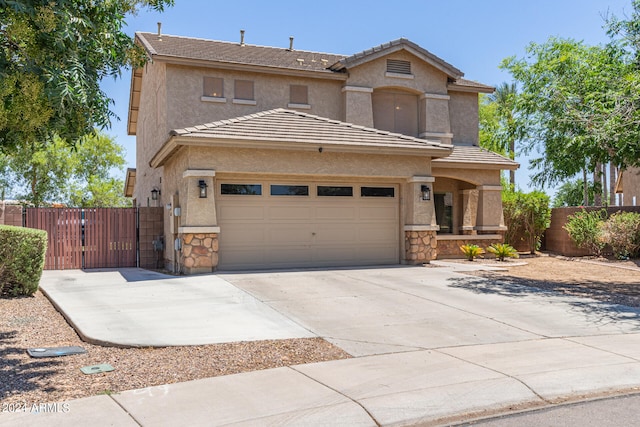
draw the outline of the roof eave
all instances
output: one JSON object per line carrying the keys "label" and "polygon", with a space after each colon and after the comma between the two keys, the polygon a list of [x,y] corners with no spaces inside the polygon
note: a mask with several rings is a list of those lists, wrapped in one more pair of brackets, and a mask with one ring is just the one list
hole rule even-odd
{"label": "roof eave", "polygon": [[475,93],[487,93],[489,94],[494,92],[496,88],[482,85],[480,86],[468,86],[458,85],[454,83],[449,83],[447,86],[448,91],[460,92]]}
{"label": "roof eave", "polygon": [[520,166],[520,164],[516,162],[509,163],[487,162],[458,161],[447,160],[446,157],[441,159],[435,159],[433,162],[433,167],[438,167],[460,169],[481,169],[488,170],[486,169],[495,170],[517,170]]}
{"label": "roof eave", "polygon": [[225,138],[202,135],[177,135],[173,134],[163,145],[153,157],[149,163],[152,168],[160,167],[183,146],[215,147],[281,150],[318,152],[320,147],[325,152],[329,151],[344,153],[374,154],[381,155],[406,155],[436,158],[445,157],[449,155],[452,149],[445,146],[440,147],[432,146],[419,147],[405,146],[396,146],[369,144],[358,145],[334,143],[329,143],[325,141],[309,142],[297,142],[235,138]]}

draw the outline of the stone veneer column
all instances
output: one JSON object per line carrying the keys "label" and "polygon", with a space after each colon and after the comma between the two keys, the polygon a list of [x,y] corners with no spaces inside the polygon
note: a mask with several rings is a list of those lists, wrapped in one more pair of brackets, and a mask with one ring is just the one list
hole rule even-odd
{"label": "stone veneer column", "polygon": [[185,274],[209,273],[214,271],[218,264],[218,252],[219,246],[218,237],[218,233],[185,233],[181,235],[182,246],[180,258],[180,262]]}
{"label": "stone veneer column", "polygon": [[436,259],[437,253],[437,248],[436,231],[431,230],[415,231],[405,230],[405,259],[407,263],[416,264],[428,263],[432,260]]}

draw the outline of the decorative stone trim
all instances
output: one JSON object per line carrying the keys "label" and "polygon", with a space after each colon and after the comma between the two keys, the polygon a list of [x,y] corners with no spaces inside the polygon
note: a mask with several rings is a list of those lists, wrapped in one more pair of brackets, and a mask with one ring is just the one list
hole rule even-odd
{"label": "decorative stone trim", "polygon": [[498,185],[480,185],[475,188],[482,191],[501,191],[503,190],[502,186]]}
{"label": "decorative stone trim", "polygon": [[214,177],[215,175],[215,170],[204,170],[188,169],[183,172],[183,178],[192,177]]}
{"label": "decorative stone trim", "polygon": [[220,233],[220,227],[212,226],[184,226],[178,228],[178,232],[182,234],[186,234],[190,233],[191,234],[214,233]]}
{"label": "decorative stone trim", "polygon": [[181,235],[182,246],[180,257],[180,264],[184,273],[188,274],[209,273],[214,271],[218,264],[218,260],[219,242],[217,233],[186,233]]}
{"label": "decorative stone trim", "polygon": [[437,246],[436,231],[405,231],[405,262],[409,264],[419,264],[428,263],[432,260],[436,259],[437,251]]}
{"label": "decorative stone trim", "polygon": [[358,92],[371,93],[373,92],[373,88],[368,87],[352,86],[345,86],[342,88],[342,92]]}
{"label": "decorative stone trim", "polygon": [[414,176],[412,177],[407,179],[407,182],[412,183],[431,183],[435,182],[435,177],[429,176]]}
{"label": "decorative stone trim", "polygon": [[451,100],[449,95],[439,94],[428,93],[424,93],[420,96],[420,100],[429,99],[447,100]]}
{"label": "decorative stone trim", "polygon": [[227,99],[223,97],[217,97],[201,96],[200,100],[204,102],[221,103],[226,103],[227,101]]}
{"label": "decorative stone trim", "polygon": [[406,225],[403,227],[404,231],[438,231],[440,230],[440,226],[436,225],[435,226],[429,225]]}

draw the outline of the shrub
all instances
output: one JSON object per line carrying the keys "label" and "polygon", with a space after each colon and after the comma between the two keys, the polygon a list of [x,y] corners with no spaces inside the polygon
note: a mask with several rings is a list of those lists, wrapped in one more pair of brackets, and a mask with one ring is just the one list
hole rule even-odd
{"label": "shrub", "polygon": [[10,226],[0,225],[0,296],[6,296],[31,295],[37,291],[44,264],[47,244],[47,231]]}
{"label": "shrub", "polygon": [[506,257],[513,258],[518,258],[519,256],[515,248],[508,244],[504,243],[495,243],[487,247],[487,252],[493,253],[499,261],[504,261]]}
{"label": "shrub", "polygon": [[460,246],[460,248],[463,253],[467,258],[469,261],[473,261],[475,257],[476,257],[484,253],[484,251],[478,245],[472,244],[468,244],[470,245],[464,245]]}
{"label": "shrub", "polygon": [[567,222],[563,227],[568,233],[570,238],[577,247],[585,249],[598,256],[600,256],[605,245],[602,233],[602,228],[607,214],[605,210],[593,211],[588,211],[583,209],[568,217]]}
{"label": "shrub", "polygon": [[637,256],[640,249],[640,214],[632,212],[618,212],[611,215],[608,220],[603,223],[601,227],[601,232],[602,238],[606,243],[610,245],[615,256],[619,258],[629,257],[633,257]]}
{"label": "shrub", "polygon": [[540,247],[541,237],[550,224],[551,213],[549,196],[540,191],[535,191],[528,193],[518,191],[504,190],[502,195],[504,222],[507,227],[507,231],[505,234],[505,241],[514,242],[518,236],[524,236],[529,250],[532,254]]}

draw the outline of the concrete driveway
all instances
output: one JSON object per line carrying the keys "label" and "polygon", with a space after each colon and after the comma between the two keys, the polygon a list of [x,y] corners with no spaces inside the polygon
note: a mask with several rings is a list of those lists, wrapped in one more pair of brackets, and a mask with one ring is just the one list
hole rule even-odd
{"label": "concrete driveway", "polygon": [[233,274],[219,274],[222,278],[247,292],[305,328],[339,346],[354,356],[362,356],[424,349],[457,348],[487,344],[510,343],[551,338],[600,336],[640,332],[640,310],[608,304],[588,299],[561,295],[516,285],[500,284],[483,279],[457,273],[450,267],[399,267],[356,269],[342,269],[322,271],[272,272]]}

